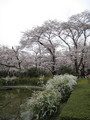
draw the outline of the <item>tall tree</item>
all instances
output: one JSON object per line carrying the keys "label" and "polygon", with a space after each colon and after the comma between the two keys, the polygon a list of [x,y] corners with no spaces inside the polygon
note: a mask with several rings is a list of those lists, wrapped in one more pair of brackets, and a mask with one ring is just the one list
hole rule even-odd
{"label": "tall tree", "polygon": [[15,47],[10,48],[3,46],[1,50],[0,51],[0,66],[2,66],[6,69],[11,70],[19,70],[20,72],[21,68],[21,64],[23,60],[23,56],[21,52],[20,47],[13,48]]}
{"label": "tall tree", "polygon": [[25,46],[30,47],[33,43],[33,45],[38,44],[39,44],[44,47],[45,50],[46,48],[47,54],[49,54],[51,57],[51,62],[50,60],[51,70],[52,74],[55,74],[56,57],[56,49],[58,46],[58,42],[56,37],[53,33],[53,26],[52,21],[49,21],[45,22],[42,26],[34,28],[34,29],[30,31],[26,31],[23,36],[23,38],[21,42],[22,45]]}
{"label": "tall tree", "polygon": [[[83,12],[80,14],[75,15],[71,16],[69,20],[67,21],[69,22],[64,22],[60,24],[60,29],[61,30],[57,31],[57,34],[60,39],[61,40],[67,45],[68,49],[71,53],[70,55],[71,59],[72,60],[73,60],[76,72],[77,74],[78,72],[78,71],[82,64],[84,68],[84,59],[85,49],[88,43],[89,39],[88,39],[90,36],[90,13],[86,11],[84,12]],[[83,46],[82,47],[82,48],[79,47]]]}

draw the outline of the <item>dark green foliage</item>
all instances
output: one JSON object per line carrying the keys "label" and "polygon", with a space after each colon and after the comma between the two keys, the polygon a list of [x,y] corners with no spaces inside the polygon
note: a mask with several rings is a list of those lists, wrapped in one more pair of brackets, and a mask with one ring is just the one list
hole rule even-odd
{"label": "dark green foliage", "polygon": [[8,77],[6,76],[14,77],[12,76],[21,77],[23,78],[24,77],[40,77],[42,75],[47,76],[51,76],[51,73],[49,72],[47,72],[42,69],[38,69],[34,67],[32,68],[31,68],[23,72],[7,71],[0,71],[0,78],[3,77]]}
{"label": "dark green foliage", "polygon": [[62,66],[57,70],[57,74],[61,75],[59,74],[65,74],[66,73],[75,75],[75,71],[71,68],[66,66]]}
{"label": "dark green foliage", "polygon": [[66,102],[70,96],[71,92],[70,87],[66,85],[65,85],[61,87],[60,91],[62,96],[63,96],[61,100],[62,103]]}
{"label": "dark green foliage", "polygon": [[[23,72],[11,72],[8,74],[7,72],[5,73],[6,72],[2,73],[1,77],[0,81],[0,85],[3,85],[1,86],[6,85],[30,85],[41,86],[42,82],[44,85],[50,77],[51,79],[51,74],[46,72],[43,70],[38,69],[34,68],[30,68],[32,69],[28,69],[27,71]],[[43,76],[44,80],[43,78],[43,81],[40,81],[40,77]],[[12,80],[14,74],[15,77],[16,75],[16,78]],[[12,77],[12,78],[9,79],[7,76],[9,75],[9,77]],[[3,78],[2,77],[7,77],[5,79]]]}
{"label": "dark green foliage", "polygon": [[42,75],[46,76],[50,76],[52,74],[45,72],[47,71],[45,71],[41,69],[33,68],[28,69],[27,71],[19,73],[17,73],[17,76],[22,77],[40,77]]}
{"label": "dark green foliage", "polygon": [[[32,78],[28,77],[24,77],[22,78],[16,78],[12,80],[8,79],[9,80],[6,80],[3,78],[0,79],[0,85],[3,86],[17,85],[28,85],[37,86],[41,86],[42,85],[40,81],[40,78],[38,77],[34,77]],[[49,77],[44,77],[43,82],[43,84],[47,84],[45,83],[51,78]]]}
{"label": "dark green foliage", "polygon": [[90,84],[88,80],[86,79],[81,79],[80,81],[79,79],[78,86],[75,91],[74,90],[68,101],[66,105],[61,113],[60,118],[59,120],[90,120]]}
{"label": "dark green foliage", "polygon": [[4,77],[8,76],[8,72],[6,71],[0,71],[0,78],[3,77]]}
{"label": "dark green foliage", "polygon": [[20,72],[10,71],[0,71],[0,78],[10,76],[8,77],[19,76],[20,74]]}

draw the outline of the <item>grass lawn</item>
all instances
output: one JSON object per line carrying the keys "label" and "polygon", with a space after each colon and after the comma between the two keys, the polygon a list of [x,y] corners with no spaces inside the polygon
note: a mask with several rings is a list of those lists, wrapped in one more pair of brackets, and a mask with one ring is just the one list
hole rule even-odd
{"label": "grass lawn", "polygon": [[58,119],[59,120],[90,120],[90,79],[80,79],[78,82],[77,88],[73,91],[67,103],[63,109]]}

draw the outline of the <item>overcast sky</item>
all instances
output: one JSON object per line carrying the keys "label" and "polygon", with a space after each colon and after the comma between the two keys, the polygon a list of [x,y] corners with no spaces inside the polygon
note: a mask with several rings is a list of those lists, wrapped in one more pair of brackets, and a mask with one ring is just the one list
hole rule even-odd
{"label": "overcast sky", "polygon": [[29,29],[33,29],[31,28],[42,24],[47,20],[52,20],[56,19],[60,21],[64,21],[68,20],[68,18],[72,15],[83,12],[83,11],[88,10],[90,11],[90,0],[0,0],[0,45],[14,46],[18,45],[22,35],[22,32],[27,30]]}

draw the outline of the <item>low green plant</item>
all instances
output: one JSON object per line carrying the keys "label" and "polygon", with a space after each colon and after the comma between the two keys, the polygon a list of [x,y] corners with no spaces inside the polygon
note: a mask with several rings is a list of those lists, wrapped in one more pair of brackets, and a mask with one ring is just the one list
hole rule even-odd
{"label": "low green plant", "polygon": [[23,72],[18,72],[16,75],[19,77],[23,77],[21,78],[26,77],[31,77],[29,78],[34,77],[39,77],[44,75],[45,77],[50,76],[51,76],[51,73],[47,72],[42,69],[37,68],[33,67],[34,68],[31,68]]}
{"label": "low green plant", "polygon": [[43,86],[45,83],[46,85],[46,83],[50,77],[43,77],[43,79],[40,77],[31,77],[33,78],[27,77],[20,78],[18,77],[8,77],[8,76],[4,78],[0,78],[0,85],[3,86],[9,86],[13,85],[11,86],[16,85],[25,85],[38,86]]}
{"label": "low green plant", "polygon": [[75,74],[75,69],[74,71],[71,67],[65,66],[61,66],[61,68],[60,66],[56,72],[56,73],[60,75],[63,74],[67,74],[65,73],[70,74],[76,75]]}
{"label": "low green plant", "polygon": [[14,85],[18,82],[18,78],[14,76],[12,77],[6,76],[8,77],[4,77],[0,78],[0,84],[1,86],[6,85]]}

